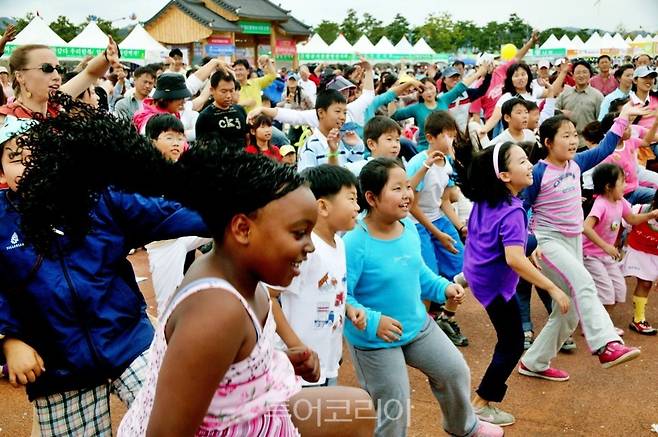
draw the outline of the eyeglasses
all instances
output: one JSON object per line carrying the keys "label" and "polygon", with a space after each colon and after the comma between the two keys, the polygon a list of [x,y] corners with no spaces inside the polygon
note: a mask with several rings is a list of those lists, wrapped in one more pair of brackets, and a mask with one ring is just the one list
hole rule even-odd
{"label": "eyeglasses", "polygon": [[66,70],[63,66],[59,65],[53,65],[48,63],[44,63],[40,65],[42,66],[31,68],[24,68],[20,70],[40,70],[45,73],[49,74],[55,72],[53,71],[57,71],[60,75],[65,74]]}

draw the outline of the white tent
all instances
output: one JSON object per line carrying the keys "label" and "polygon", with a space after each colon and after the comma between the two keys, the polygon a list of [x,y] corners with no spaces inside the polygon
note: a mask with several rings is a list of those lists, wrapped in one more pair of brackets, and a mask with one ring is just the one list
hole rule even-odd
{"label": "white tent", "polygon": [[628,37],[627,37],[624,41],[629,44],[633,42],[632,38]]}
{"label": "white tent", "polygon": [[551,34],[547,40],[540,46],[540,49],[551,49],[562,48],[564,47],[560,47],[560,43],[559,41],[554,34]]}
{"label": "white tent", "polygon": [[647,42],[647,40],[644,35],[638,34],[634,40],[632,41],[636,43]]}
{"label": "white tent", "polygon": [[602,36],[601,41],[601,48],[608,49],[613,48],[614,42],[614,40],[610,33],[606,33]]}
{"label": "white tent", "polygon": [[628,49],[628,44],[624,39],[622,35],[618,33],[616,33],[613,37],[613,48],[615,49],[624,50]]}
{"label": "white tent", "polygon": [[412,54],[413,52],[413,47],[405,36],[403,36],[400,40],[395,46],[395,48],[399,54],[404,55]]}
{"label": "white tent", "polygon": [[432,55],[436,53],[434,51],[425,40],[424,38],[420,38],[413,47],[414,53],[414,54],[423,55]]}
{"label": "white tent", "polygon": [[108,37],[98,26],[95,21],[90,21],[84,29],[67,44],[71,47],[92,48],[103,48],[107,47],[108,41]]}
{"label": "white tent", "polygon": [[601,49],[602,47],[602,43],[603,41],[601,36],[596,32],[595,31],[585,43],[585,49],[589,51],[597,51]]}
{"label": "white tent", "polygon": [[579,51],[583,50],[585,46],[585,44],[582,40],[577,34],[570,43],[569,47],[568,45],[568,50],[572,50]]}
{"label": "white tent", "polygon": [[561,48],[568,49],[571,44],[571,40],[566,34],[562,36],[559,41],[559,47],[557,48]]}
{"label": "white tent", "polygon": [[363,54],[369,54],[375,52],[375,47],[372,43],[367,37],[366,35],[362,35],[353,46],[352,48],[356,53]]}
{"label": "white tent", "polygon": [[329,46],[329,51],[332,53],[352,53],[353,51],[352,45],[347,41],[343,34],[339,34],[335,41]]}
{"label": "white tent", "polygon": [[378,42],[375,46],[375,52],[379,54],[395,54],[398,52],[390,41],[386,36],[383,36]]}
{"label": "white tent", "polygon": [[121,43],[119,44],[119,48],[123,50],[145,50],[145,56],[144,63],[159,62],[167,56],[169,50],[152,37],[140,24],[137,24]]}
{"label": "white tent", "polygon": [[14,46],[17,46],[29,44],[42,44],[54,47],[58,47],[67,46],[66,42],[53,31],[40,16],[36,16],[28,24],[16,37],[10,44]]}
{"label": "white tent", "polygon": [[318,34],[314,34],[306,43],[301,43],[297,45],[297,49],[298,53],[329,53],[329,47],[326,43]]}

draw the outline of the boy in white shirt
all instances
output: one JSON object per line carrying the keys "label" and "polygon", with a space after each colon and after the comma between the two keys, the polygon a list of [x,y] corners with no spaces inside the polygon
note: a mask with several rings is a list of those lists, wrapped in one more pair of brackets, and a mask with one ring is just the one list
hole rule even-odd
{"label": "boy in white shirt", "polygon": [[535,142],[535,136],[534,131],[528,129],[529,113],[529,102],[521,98],[514,97],[503,103],[501,110],[503,121],[507,128],[497,136],[490,141],[490,146],[510,141],[515,143],[526,142]]}
{"label": "boy in white shirt", "polygon": [[363,310],[357,310],[346,304],[346,265],[344,244],[338,233],[351,230],[355,225],[359,209],[357,202],[357,180],[350,171],[339,166],[326,164],[306,169],[302,174],[307,181],[317,200],[318,210],[318,219],[312,233],[312,239],[315,249],[300,266],[300,274],[282,292],[271,290],[272,297],[280,297],[280,311],[277,303],[273,299],[273,310],[277,324],[277,332],[288,348],[304,345],[316,351],[320,357],[321,375],[317,383],[302,381],[303,385],[336,385],[342,353],[342,335],[346,315],[359,329],[365,329],[365,314]]}

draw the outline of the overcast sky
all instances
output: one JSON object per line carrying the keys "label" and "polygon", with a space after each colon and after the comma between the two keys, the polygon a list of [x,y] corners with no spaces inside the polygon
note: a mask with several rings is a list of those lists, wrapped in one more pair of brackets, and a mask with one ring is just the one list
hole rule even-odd
{"label": "overcast sky", "polygon": [[[295,17],[310,25],[318,24],[323,18],[341,22],[348,8],[353,7],[360,14],[367,12],[387,23],[400,11],[413,24],[421,24],[429,14],[447,11],[457,19],[473,20],[480,25],[492,20],[503,21],[514,11],[533,26],[540,29],[552,27],[594,27],[612,31],[621,25],[628,30],[658,31],[658,0],[547,0],[539,2],[531,0],[476,0],[456,1],[434,0],[334,0],[327,1],[309,0],[273,0],[283,7],[290,10]],[[140,21],[145,21],[166,4],[167,0],[0,0],[0,16],[23,16],[28,12],[38,11],[48,22],[60,15],[66,15],[75,23],[82,21],[86,16],[92,14],[106,19],[117,20],[135,13]],[[117,21],[116,25],[125,25],[128,21]]]}

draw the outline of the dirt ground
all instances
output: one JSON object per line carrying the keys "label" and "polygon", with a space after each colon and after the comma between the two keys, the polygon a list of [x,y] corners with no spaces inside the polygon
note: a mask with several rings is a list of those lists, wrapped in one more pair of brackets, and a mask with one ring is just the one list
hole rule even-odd
{"label": "dirt ground", "polygon": [[[506,428],[506,436],[541,437],[566,436],[652,436],[651,427],[658,422],[658,337],[646,337],[627,331],[625,338],[628,344],[640,347],[643,354],[634,361],[606,370],[601,368],[596,357],[590,356],[579,330],[574,337],[579,348],[574,353],[562,354],[554,361],[554,365],[570,372],[571,379],[563,383],[544,381],[513,374],[510,379],[507,397],[501,406],[516,416],[517,424]],[[469,337],[470,345],[461,349],[471,369],[473,387],[476,387],[489,361],[494,343],[494,333],[486,314],[471,295],[462,307],[458,316],[463,332]],[[412,414],[409,436],[443,436],[440,410],[430,391],[425,376],[414,369],[409,369],[412,388]],[[29,436],[33,412],[22,389],[13,389],[6,381],[0,381],[0,435]],[[613,320],[617,326],[626,328],[632,314],[632,306],[630,301],[615,309]],[[352,365],[346,350],[339,380],[343,385],[357,385]],[[138,276],[149,276],[145,252],[139,252],[131,257]],[[541,327],[547,318],[544,310],[535,297],[532,308],[536,328]],[[658,324],[658,297],[654,293],[647,308],[648,317]],[[125,410],[118,400],[113,399],[113,421],[116,428]],[[152,303],[152,291],[150,279],[139,283],[148,301]]]}

